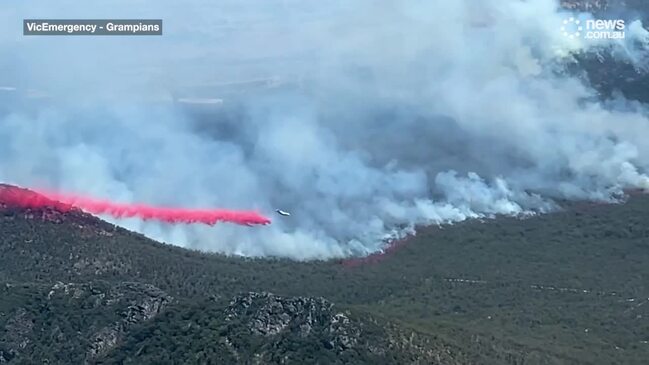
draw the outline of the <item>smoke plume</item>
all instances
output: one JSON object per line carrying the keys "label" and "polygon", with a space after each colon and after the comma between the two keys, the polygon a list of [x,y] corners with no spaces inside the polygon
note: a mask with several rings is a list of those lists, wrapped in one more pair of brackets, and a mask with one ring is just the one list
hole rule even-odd
{"label": "smoke plume", "polygon": [[[605,102],[577,75],[564,71],[576,52],[606,53],[641,70],[646,66],[647,31],[635,19],[626,19],[625,40],[565,38],[560,29],[565,17],[594,18],[591,14],[562,11],[555,0],[422,1],[304,1],[288,0],[218,1],[113,1],[109,6],[70,0],[50,2],[29,0],[0,11],[0,99],[0,181],[72,192],[111,200],[172,207],[228,207],[269,213],[279,208],[293,215],[275,218],[272,225],[258,229],[234,226],[176,226],[134,218],[110,220],[157,239],[191,248],[248,256],[279,256],[308,259],[365,255],[381,249],[387,239],[412,233],[414,225],[450,223],[472,218],[542,213],[556,209],[557,198],[615,201],[626,188],[648,188],[649,123],[645,106],[620,97]],[[163,37],[23,37],[22,18],[138,18],[163,18]],[[232,85],[233,81],[271,80],[255,86]]]}

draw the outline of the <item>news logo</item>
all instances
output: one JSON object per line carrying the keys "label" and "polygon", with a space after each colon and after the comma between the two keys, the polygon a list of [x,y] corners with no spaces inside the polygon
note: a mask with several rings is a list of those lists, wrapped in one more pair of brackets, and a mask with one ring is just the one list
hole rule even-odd
{"label": "news logo", "polygon": [[561,27],[561,31],[565,37],[572,39],[625,39],[625,21],[621,19],[610,19],[606,20],[602,19],[588,19],[584,21],[578,19],[574,17],[569,18],[564,20]]}

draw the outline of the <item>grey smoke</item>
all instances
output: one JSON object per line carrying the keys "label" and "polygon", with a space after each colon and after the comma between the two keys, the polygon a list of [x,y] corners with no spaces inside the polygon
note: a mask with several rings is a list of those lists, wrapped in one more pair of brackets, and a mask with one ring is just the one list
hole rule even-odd
{"label": "grey smoke", "polygon": [[[257,209],[271,216],[277,207],[293,212],[290,218],[274,216],[271,226],[255,228],[221,225],[213,227],[173,226],[135,220],[118,220],[119,224],[164,241],[198,249],[250,256],[282,256],[300,259],[328,258],[371,253],[381,248],[385,239],[411,232],[414,225],[447,223],[502,214],[523,215],[555,210],[555,199],[587,199],[614,201],[626,188],[648,188],[649,124],[644,106],[631,106],[624,100],[599,103],[594,91],[575,78],[556,71],[556,66],[569,61],[573,51],[610,52],[643,68],[648,35],[639,22],[628,24],[625,41],[589,42],[565,39],[558,28],[568,12],[558,10],[555,0],[510,0],[435,2],[345,1],[335,2],[260,0],[247,2],[194,0],[182,3],[166,1],[130,1],[103,7],[78,1],[49,2],[27,1],[0,11],[1,84],[44,92],[51,97],[37,101],[33,97],[0,109],[0,181],[30,186],[46,186],[122,201],[176,206]],[[36,18],[164,18],[164,37],[124,38],[22,37],[21,19]],[[247,80],[271,76],[301,85],[243,97],[234,115],[207,114],[197,117],[170,103],[170,93],[222,82]],[[0,91],[5,101],[17,91]]]}

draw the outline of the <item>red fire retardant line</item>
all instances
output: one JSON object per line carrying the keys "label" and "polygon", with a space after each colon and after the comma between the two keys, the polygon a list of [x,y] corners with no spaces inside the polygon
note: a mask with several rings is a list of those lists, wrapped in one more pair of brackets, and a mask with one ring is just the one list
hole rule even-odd
{"label": "red fire retardant line", "polygon": [[413,237],[409,235],[398,240],[394,240],[388,243],[387,247],[380,252],[374,253],[364,257],[360,257],[347,259],[343,259],[340,263],[344,266],[349,267],[356,267],[371,264],[376,264],[383,261],[391,256],[400,248],[407,244],[407,243]]}
{"label": "red fire retardant line", "polygon": [[68,194],[37,192],[19,188],[9,188],[5,186],[0,186],[0,202],[10,206],[25,208],[39,208],[48,207],[63,212],[69,211],[75,207],[93,214],[107,214],[117,218],[128,218],[135,217],[145,220],[156,220],[168,223],[180,223],[189,224],[198,223],[213,225],[219,222],[226,222],[249,226],[271,224],[269,219],[254,211],[239,211],[220,209],[186,209],[158,207],[142,204],[125,204]]}

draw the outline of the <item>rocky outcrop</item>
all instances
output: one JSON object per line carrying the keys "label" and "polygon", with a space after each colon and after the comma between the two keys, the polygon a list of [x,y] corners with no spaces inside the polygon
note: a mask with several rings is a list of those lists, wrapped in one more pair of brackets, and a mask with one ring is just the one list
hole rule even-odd
{"label": "rocky outcrop", "polygon": [[[436,339],[410,331],[400,330],[396,325],[377,320],[368,316],[358,317],[345,310],[337,310],[336,306],[323,298],[305,297],[284,297],[265,292],[250,292],[233,297],[225,311],[226,330],[223,342],[237,361],[243,360],[255,364],[278,363],[284,364],[301,363],[307,354],[297,351],[295,344],[299,343],[322,356],[332,356],[321,362],[336,361],[343,363],[348,359],[362,359],[368,363],[389,363],[391,358],[396,355],[408,360],[412,364],[462,364],[471,363],[460,351]],[[257,342],[253,338],[257,336],[263,345],[251,349],[250,344]],[[246,359],[245,354],[255,353]]]}
{"label": "rocky outcrop", "polygon": [[118,313],[119,319],[97,330],[90,334],[90,345],[86,354],[86,361],[89,362],[104,355],[117,346],[124,335],[132,326],[152,319],[164,310],[164,308],[174,299],[161,290],[151,285],[139,283],[121,283],[108,288],[101,285],[90,284],[64,283],[59,282],[53,285],[47,296],[48,301],[69,299],[73,301],[82,302],[84,306],[88,306],[93,308],[108,307]]}
{"label": "rocky outcrop", "polygon": [[300,297],[284,297],[265,292],[259,293],[251,292],[234,297],[225,311],[225,323],[244,325],[252,335],[271,337],[281,335],[302,338],[313,336],[320,338],[325,348],[339,352],[351,349],[356,345],[361,334],[361,327],[350,319],[347,312],[336,311],[333,304],[322,298]]}
{"label": "rocky outcrop", "polygon": [[[101,329],[92,336],[91,340],[91,344],[86,356],[88,362],[104,355],[116,347],[119,342],[126,332],[133,326],[142,322],[150,320],[162,312],[167,305],[174,299],[161,290],[151,285],[136,283],[124,283],[119,285],[101,297],[106,305],[117,306],[121,304],[127,304],[126,309],[119,312],[121,319],[112,324]],[[137,293],[137,299],[130,298],[129,293]]]}

